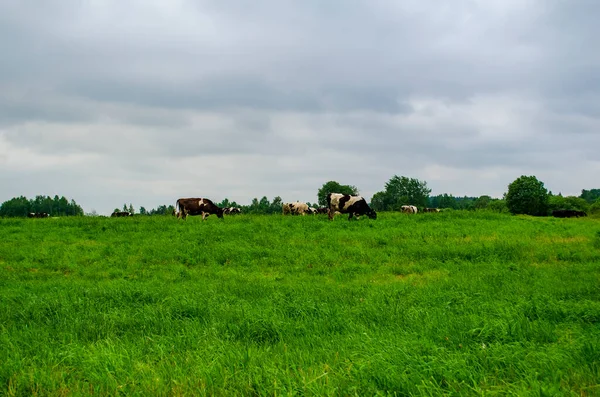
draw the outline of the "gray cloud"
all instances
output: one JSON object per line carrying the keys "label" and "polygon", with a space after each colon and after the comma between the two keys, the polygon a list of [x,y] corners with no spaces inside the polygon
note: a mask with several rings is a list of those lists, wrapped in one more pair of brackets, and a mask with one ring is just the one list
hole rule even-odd
{"label": "gray cloud", "polygon": [[509,183],[522,174],[535,174],[553,191],[571,195],[596,186],[600,160],[596,147],[600,146],[600,53],[594,49],[600,28],[595,21],[600,5],[590,0],[568,2],[532,0],[478,2],[463,0],[447,5],[438,2],[344,1],[315,2],[186,1],[144,3],[107,1],[100,3],[25,0],[0,3],[0,103],[0,201],[22,194],[64,194],[104,213],[125,202],[150,207],[190,193],[247,203],[254,197],[314,200],[318,188],[329,179],[356,185],[369,198],[395,173],[427,180],[434,193],[502,195]]}

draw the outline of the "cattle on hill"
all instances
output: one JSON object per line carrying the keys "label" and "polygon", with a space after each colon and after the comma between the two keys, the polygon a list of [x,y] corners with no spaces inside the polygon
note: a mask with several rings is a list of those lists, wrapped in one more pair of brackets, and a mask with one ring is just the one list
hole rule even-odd
{"label": "cattle on hill", "polygon": [[584,211],[572,210],[560,209],[562,210],[555,210],[552,212],[552,216],[555,217],[561,218],[580,217],[587,216],[587,215]]}
{"label": "cattle on hill", "polygon": [[424,207],[423,212],[432,213],[436,213],[440,212],[440,209],[436,208],[425,208]]}
{"label": "cattle on hill", "polygon": [[401,206],[401,212],[411,214],[416,214],[418,211],[417,207],[413,205],[405,205]]}
{"label": "cattle on hill", "polygon": [[132,216],[132,214],[126,211],[116,211],[111,214],[111,217],[127,217]]}
{"label": "cattle on hill", "polygon": [[241,209],[236,207],[226,207],[224,208],[223,209],[223,213],[227,215],[241,214]]}
{"label": "cattle on hill", "polygon": [[44,212],[32,212],[27,214],[28,218],[48,218],[49,216],[49,214]]}
{"label": "cattle on hill", "polygon": [[375,211],[371,209],[364,198],[360,196],[355,196],[336,193],[329,193],[327,196],[328,210],[328,216],[330,220],[333,220],[336,211],[345,214],[349,214],[349,221],[354,215],[358,219],[360,215],[366,215],[372,219],[376,219],[377,215]]}
{"label": "cattle on hill", "polygon": [[282,210],[283,215],[305,215],[308,213],[312,213],[307,204],[303,202],[294,202],[292,203],[283,203]]}
{"label": "cattle on hill", "polygon": [[208,198],[181,198],[176,201],[176,206],[175,206],[177,217],[185,220],[189,214],[190,216],[201,215],[203,221],[212,214],[216,214],[218,218],[223,218],[223,209],[217,206]]}

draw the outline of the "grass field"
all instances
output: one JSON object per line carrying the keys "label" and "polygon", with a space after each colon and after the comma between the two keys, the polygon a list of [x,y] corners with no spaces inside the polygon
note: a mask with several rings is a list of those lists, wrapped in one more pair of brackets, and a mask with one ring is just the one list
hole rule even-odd
{"label": "grass field", "polygon": [[437,214],[379,214],[378,220],[347,221],[343,216],[330,223],[326,217],[243,216],[179,221],[171,217],[25,219],[0,219],[0,395],[362,395],[600,395],[600,220],[537,218],[457,211]]}

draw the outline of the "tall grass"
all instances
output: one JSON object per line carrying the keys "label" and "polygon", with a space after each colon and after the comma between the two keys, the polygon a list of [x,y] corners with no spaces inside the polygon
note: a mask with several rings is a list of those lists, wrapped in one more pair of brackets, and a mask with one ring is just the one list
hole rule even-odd
{"label": "tall grass", "polygon": [[381,213],[377,220],[349,221],[341,217],[330,223],[326,217],[243,216],[179,221],[170,217],[22,219],[0,219],[0,392],[9,395],[115,395],[263,395],[298,394],[321,395],[438,395],[443,394],[600,395],[600,224],[599,220],[516,217],[489,213],[455,212],[412,216]]}

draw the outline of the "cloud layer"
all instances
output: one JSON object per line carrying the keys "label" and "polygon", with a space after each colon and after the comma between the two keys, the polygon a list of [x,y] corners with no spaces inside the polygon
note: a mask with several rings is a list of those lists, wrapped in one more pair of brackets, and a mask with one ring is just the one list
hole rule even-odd
{"label": "cloud layer", "polygon": [[249,203],[253,197],[281,195],[284,200],[316,200],[317,189],[329,179],[357,186],[368,199],[394,174],[425,179],[435,194],[502,196],[508,184],[521,175],[536,175],[551,191],[572,194],[598,186],[600,134],[600,55],[593,40],[600,35],[600,2],[581,0],[571,2],[532,0],[464,0],[447,4],[431,1],[244,1],[171,1],[135,2],[9,1],[0,4],[0,128],[0,202],[19,195],[58,194],[73,198],[86,209],[106,214],[125,203],[152,208],[191,195]]}

